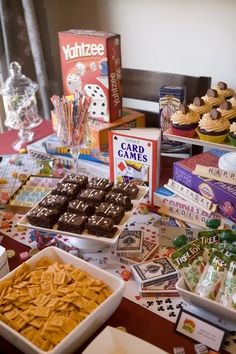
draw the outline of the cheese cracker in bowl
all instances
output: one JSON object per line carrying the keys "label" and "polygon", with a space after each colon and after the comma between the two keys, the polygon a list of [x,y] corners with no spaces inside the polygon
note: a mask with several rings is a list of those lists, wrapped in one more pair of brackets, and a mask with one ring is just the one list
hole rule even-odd
{"label": "cheese cracker in bowl", "polygon": [[54,354],[64,352],[69,353],[74,351],[100,327],[109,317],[120,303],[124,289],[124,284],[123,280],[104,271],[56,247],[48,247],[27,261],[0,281],[0,328],[2,336],[9,340],[25,353],[43,353],[49,351]]}

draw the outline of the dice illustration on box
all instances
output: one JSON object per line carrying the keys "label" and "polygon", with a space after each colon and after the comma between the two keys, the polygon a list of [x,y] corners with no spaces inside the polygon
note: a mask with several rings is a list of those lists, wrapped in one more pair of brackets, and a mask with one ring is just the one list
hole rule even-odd
{"label": "dice illustration on box", "polygon": [[82,89],[82,82],[80,76],[76,74],[69,74],[67,77],[67,84],[68,88],[71,93],[80,92]]}
{"label": "dice illustration on box", "polygon": [[93,118],[99,118],[107,116],[107,111],[108,107],[107,100],[106,96],[103,90],[99,85],[93,84],[86,84],[84,88],[85,92],[89,95],[88,96],[92,97],[90,112],[90,117]]}

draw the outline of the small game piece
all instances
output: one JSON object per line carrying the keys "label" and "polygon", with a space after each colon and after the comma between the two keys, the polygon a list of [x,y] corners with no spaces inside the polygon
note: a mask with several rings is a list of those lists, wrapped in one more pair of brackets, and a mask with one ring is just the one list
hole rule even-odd
{"label": "small game piece", "polygon": [[13,260],[15,256],[15,251],[10,249],[8,250],[6,250],[7,257],[9,260]]}
{"label": "small game piece", "polygon": [[26,251],[25,252],[21,252],[19,255],[20,259],[22,262],[26,261],[29,257],[29,253]]}
{"label": "small game piece", "polygon": [[198,354],[208,354],[209,352],[207,348],[204,344],[198,343],[200,344],[195,344],[194,347],[195,353]]}
{"label": "small game piece", "polygon": [[174,347],[173,349],[173,353],[176,354],[185,354],[185,351],[183,347]]}

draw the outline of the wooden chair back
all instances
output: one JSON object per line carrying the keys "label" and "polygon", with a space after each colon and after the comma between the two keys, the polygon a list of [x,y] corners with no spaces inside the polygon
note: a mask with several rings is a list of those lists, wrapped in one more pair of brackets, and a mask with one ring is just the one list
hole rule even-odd
{"label": "wooden chair back", "polygon": [[[159,93],[160,87],[165,85],[178,86],[186,86],[186,103],[188,104],[192,102],[195,96],[203,96],[211,84],[211,77],[198,76],[191,76],[154,71],[142,70],[138,69],[122,68],[123,93],[123,97],[126,98],[155,102],[159,102]],[[146,127],[160,127],[160,122],[158,112],[149,111],[140,109],[146,114]]]}

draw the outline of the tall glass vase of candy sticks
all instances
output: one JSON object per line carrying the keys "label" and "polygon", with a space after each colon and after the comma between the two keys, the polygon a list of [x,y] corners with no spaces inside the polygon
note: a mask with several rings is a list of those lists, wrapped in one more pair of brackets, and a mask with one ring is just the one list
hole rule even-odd
{"label": "tall glass vase of candy sticks", "polygon": [[69,147],[74,163],[73,164],[75,172],[79,173],[78,163],[78,159],[80,152],[80,148],[84,145],[88,146],[90,138],[89,137],[89,131],[87,121],[91,100],[91,98],[83,91],[70,96],[64,96],[60,97],[56,95],[52,96],[51,101],[53,104],[57,121],[57,127],[56,131],[58,138],[63,145],[64,146]]}

